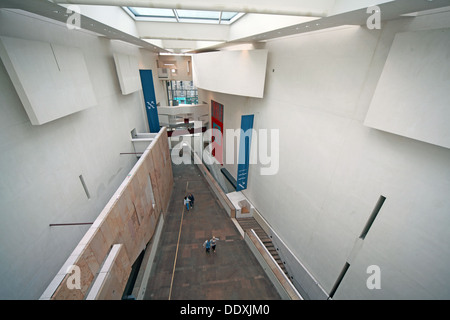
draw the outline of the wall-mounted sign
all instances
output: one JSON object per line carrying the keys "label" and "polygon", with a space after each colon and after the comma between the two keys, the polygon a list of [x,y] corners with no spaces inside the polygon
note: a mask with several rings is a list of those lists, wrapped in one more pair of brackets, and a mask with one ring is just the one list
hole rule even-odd
{"label": "wall-mounted sign", "polygon": [[252,136],[253,127],[254,115],[243,115],[241,118],[241,132],[240,136],[239,149],[237,177],[237,182],[236,191],[243,190],[247,188],[248,176],[249,165],[250,159],[250,151]]}
{"label": "wall-mounted sign", "polygon": [[212,141],[212,148],[213,146],[212,154],[222,165],[223,163],[223,118],[224,106],[221,104],[211,99],[211,116],[212,130],[217,129],[221,134],[213,134]]}

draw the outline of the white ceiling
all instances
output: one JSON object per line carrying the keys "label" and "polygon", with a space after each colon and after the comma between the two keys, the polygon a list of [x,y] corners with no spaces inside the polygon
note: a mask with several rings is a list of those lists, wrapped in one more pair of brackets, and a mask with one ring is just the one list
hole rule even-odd
{"label": "white ceiling", "polygon": [[[365,25],[368,18],[367,7],[377,4],[380,8],[382,21],[399,18],[401,15],[450,6],[450,0],[304,0],[174,0],[39,0],[0,0],[0,7],[20,9],[64,23],[68,20],[67,7],[72,4],[78,5],[82,16],[81,23],[82,28],[110,38],[125,41],[145,48],[155,52],[198,52],[216,50],[227,46],[248,43],[258,46],[258,42],[296,34],[345,25]],[[231,25],[136,21],[122,8],[128,6],[156,8],[241,12],[246,14]]]}

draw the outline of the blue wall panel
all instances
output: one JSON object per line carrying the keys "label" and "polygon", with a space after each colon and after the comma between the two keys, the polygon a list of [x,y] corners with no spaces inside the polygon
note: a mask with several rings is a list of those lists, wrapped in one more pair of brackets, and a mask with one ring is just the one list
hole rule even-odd
{"label": "blue wall panel", "polygon": [[250,150],[254,117],[254,115],[243,115],[241,118],[241,131],[239,147],[238,166],[236,191],[247,189],[248,175],[250,155]]}
{"label": "blue wall panel", "polygon": [[149,129],[151,133],[155,133],[159,132],[160,128],[155,95],[153,79],[152,70],[140,70],[140,74],[143,92],[145,103],[147,116],[149,125]]}

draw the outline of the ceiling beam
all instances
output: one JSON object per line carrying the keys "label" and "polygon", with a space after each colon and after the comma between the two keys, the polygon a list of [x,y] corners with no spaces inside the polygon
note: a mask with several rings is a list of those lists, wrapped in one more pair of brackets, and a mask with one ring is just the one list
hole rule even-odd
{"label": "ceiling beam", "polygon": [[[0,8],[20,9],[32,13],[63,23],[67,23],[69,15],[67,12],[67,8],[46,0],[0,0]],[[166,50],[156,46],[136,37],[93,19],[80,14],[80,28],[86,30],[99,34],[113,40],[119,40],[144,48],[156,53],[163,52],[169,52]]]}
{"label": "ceiling beam", "polygon": [[[342,13],[294,25],[244,37],[238,39],[234,39],[225,43],[190,51],[190,53],[197,53],[218,50],[223,47],[241,43],[249,43],[261,41],[265,41],[277,38],[326,29],[346,25],[366,25],[367,19],[373,14],[367,12],[367,8],[364,8]],[[394,0],[396,1],[387,2],[379,4],[380,14],[380,21],[387,21],[401,18],[408,19],[413,19],[413,17],[403,15],[422,11],[446,7],[450,6],[450,0]]]}
{"label": "ceiling beam", "polygon": [[211,25],[188,23],[155,22],[146,22],[136,21],[136,28],[141,39],[161,39],[184,40],[218,41],[229,41],[229,33],[230,27],[227,25]]}

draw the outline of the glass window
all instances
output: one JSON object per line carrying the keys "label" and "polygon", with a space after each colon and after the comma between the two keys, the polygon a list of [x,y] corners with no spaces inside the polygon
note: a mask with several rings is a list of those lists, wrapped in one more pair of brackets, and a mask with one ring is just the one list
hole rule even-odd
{"label": "glass window", "polygon": [[167,90],[169,101],[172,101],[172,105],[187,104],[198,104],[198,90],[193,85],[193,81],[177,81],[173,80],[167,82]]}
{"label": "glass window", "polygon": [[171,9],[154,8],[132,7],[126,7],[126,11],[139,20],[150,21],[158,21],[181,22],[197,23],[230,24],[240,18],[245,13],[213,11],[197,10]]}
{"label": "glass window", "polygon": [[179,18],[182,19],[199,19],[216,20],[218,21],[220,16],[220,12],[218,11],[204,11],[188,10],[184,10],[176,9]]}
{"label": "glass window", "polygon": [[168,9],[150,8],[130,7],[129,6],[130,11],[136,16],[158,17],[169,18],[175,18],[175,15],[172,9]]}
{"label": "glass window", "polygon": [[221,19],[224,20],[229,21],[233,18],[239,13],[235,12],[222,12],[222,16]]}

